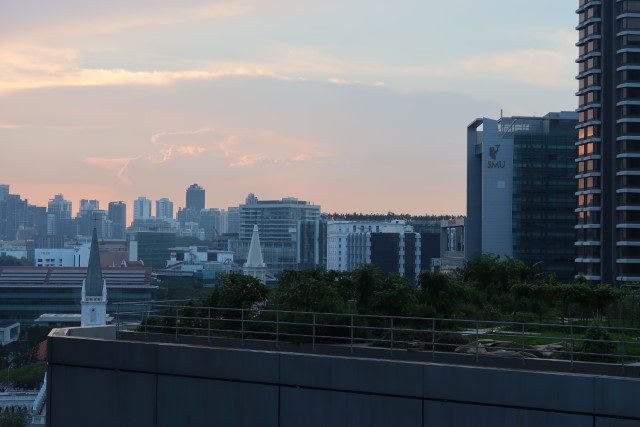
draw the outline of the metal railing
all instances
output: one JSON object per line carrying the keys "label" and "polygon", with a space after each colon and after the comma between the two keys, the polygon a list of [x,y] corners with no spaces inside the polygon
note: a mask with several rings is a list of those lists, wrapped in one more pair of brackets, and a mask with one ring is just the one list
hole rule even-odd
{"label": "metal railing", "polygon": [[[576,362],[589,362],[620,366],[623,375],[627,366],[640,363],[640,329],[579,324],[571,320],[566,323],[536,323],[348,314],[259,309],[241,309],[198,306],[175,302],[160,302],[120,303],[116,305],[115,320],[117,337],[124,331],[136,331],[149,337],[153,334],[169,335],[177,342],[184,336],[206,337],[210,343],[215,338],[238,338],[243,346],[247,340],[272,341],[278,349],[282,343],[309,344],[313,352],[321,345],[338,346],[351,352],[358,348],[383,349],[392,357],[402,351],[422,352],[433,357],[438,353],[460,353],[475,356],[476,360],[487,357],[519,358],[525,367],[529,359],[542,359],[570,363],[572,371]],[[608,339],[588,338],[585,334],[596,331]],[[128,310],[120,310],[121,305]]]}

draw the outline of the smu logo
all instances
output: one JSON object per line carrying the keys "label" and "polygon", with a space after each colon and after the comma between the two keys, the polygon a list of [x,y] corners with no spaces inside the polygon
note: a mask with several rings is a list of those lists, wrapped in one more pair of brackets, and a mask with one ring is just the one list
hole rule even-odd
{"label": "smu logo", "polygon": [[489,154],[492,160],[487,161],[487,168],[490,169],[502,169],[506,167],[506,162],[504,161],[498,161],[497,158],[500,149],[500,145],[499,144],[497,145],[489,148]]}

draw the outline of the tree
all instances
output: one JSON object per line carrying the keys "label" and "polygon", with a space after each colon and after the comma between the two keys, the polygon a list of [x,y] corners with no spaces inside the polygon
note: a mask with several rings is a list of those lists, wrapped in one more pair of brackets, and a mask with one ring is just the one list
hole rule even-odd
{"label": "tree", "polygon": [[224,276],[221,285],[216,287],[207,299],[206,304],[211,307],[228,308],[240,308],[247,309],[252,308],[258,304],[266,301],[270,291],[268,287],[257,279],[253,277],[245,275],[233,273]]}
{"label": "tree", "polygon": [[399,316],[408,316],[413,307],[417,304],[418,300],[415,289],[408,283],[407,279],[398,275],[390,275],[385,281],[381,282],[375,290],[371,298],[371,309],[375,312],[382,315]]}
{"label": "tree", "polygon": [[465,297],[465,290],[463,286],[448,276],[441,273],[431,272],[426,270],[421,272],[419,277],[420,295],[420,299],[423,304],[433,307],[438,316],[447,318],[451,317]]}
{"label": "tree", "polygon": [[0,415],[0,427],[27,427],[29,422],[29,415],[24,409],[20,409],[14,412],[7,410],[3,411]]}
{"label": "tree", "polygon": [[361,312],[365,312],[370,309],[371,303],[371,299],[376,288],[378,288],[382,282],[382,272],[377,266],[371,265],[363,265],[352,272],[351,277],[352,280],[358,307]]}
{"label": "tree", "polygon": [[0,266],[22,266],[23,264],[21,260],[15,257],[8,255],[1,255],[0,258]]}
{"label": "tree", "polygon": [[317,270],[295,271],[286,271],[280,276],[278,287],[274,296],[274,302],[279,309],[291,310],[325,312],[340,312],[348,310],[348,297],[351,293],[349,284],[345,282],[344,276],[333,272],[326,272],[317,268]]}

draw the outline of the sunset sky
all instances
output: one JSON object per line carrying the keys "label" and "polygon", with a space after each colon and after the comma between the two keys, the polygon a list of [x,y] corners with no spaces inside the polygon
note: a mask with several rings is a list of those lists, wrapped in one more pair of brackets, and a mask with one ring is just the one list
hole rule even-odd
{"label": "sunset sky", "polygon": [[166,196],[182,207],[186,187],[195,181],[207,189],[207,207],[235,206],[251,191],[263,199],[293,196],[321,204],[325,212],[465,213],[465,127],[478,116],[529,115],[575,109],[576,0],[321,0],[248,0],[244,1],[132,0],[0,0],[0,180],[32,203],[43,205],[58,192],[77,206],[80,198],[98,198],[104,206],[111,200],[131,201],[141,194],[154,200]]}

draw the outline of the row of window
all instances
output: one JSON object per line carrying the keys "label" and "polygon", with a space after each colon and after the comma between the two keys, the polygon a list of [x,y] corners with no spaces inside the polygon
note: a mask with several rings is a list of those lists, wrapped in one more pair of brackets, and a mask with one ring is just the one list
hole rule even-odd
{"label": "row of window", "polygon": [[579,107],[581,108],[585,106],[590,104],[599,103],[600,101],[600,92],[598,91],[591,91],[579,96]]}
{"label": "row of window", "polygon": [[584,11],[579,14],[579,23],[582,23],[592,18],[601,16],[600,15],[600,6],[593,6]]}
{"label": "row of window", "polygon": [[578,179],[578,188],[580,191],[599,188],[600,183],[599,182],[599,177],[588,177],[586,178],[582,178]]}
{"label": "row of window", "polygon": [[579,79],[579,90],[582,90],[590,86],[596,86],[600,84],[600,75],[598,74],[591,74],[583,78]]}
{"label": "row of window", "polygon": [[583,123],[589,121],[598,120],[600,117],[600,110],[595,108],[591,108],[591,109],[586,110],[579,113],[579,122]]}
{"label": "row of window", "polygon": [[600,195],[589,194],[587,195],[580,195],[578,198],[578,206],[581,207],[591,207],[600,206]]}
{"label": "row of window", "polygon": [[599,51],[600,47],[600,43],[599,40],[593,40],[585,44],[580,46],[579,49],[579,56],[583,56],[596,51]]}
{"label": "row of window", "polygon": [[619,3],[618,8],[618,12],[621,13],[636,12],[640,12],[640,0],[627,0]]}
{"label": "row of window", "polygon": [[600,26],[599,23],[593,23],[579,31],[579,39],[582,40],[590,36],[595,34],[599,34],[600,30]]}
{"label": "row of window", "polygon": [[592,69],[596,69],[600,67],[600,57],[595,56],[597,57],[591,57],[586,60],[579,63],[579,73],[584,73],[584,72]]}
{"label": "row of window", "polygon": [[620,23],[620,29],[629,30],[636,30],[640,29],[640,18],[632,17],[628,17],[630,18],[624,18],[619,21]]}
{"label": "row of window", "polygon": [[582,211],[578,213],[578,224],[584,225],[587,224],[599,224],[600,222],[600,212],[596,211]]}
{"label": "row of window", "polygon": [[578,173],[583,174],[581,173],[586,173],[591,172],[595,170],[597,170],[598,164],[599,163],[594,160],[590,160],[586,161],[583,161],[578,163]]}
{"label": "row of window", "polygon": [[579,146],[578,147],[578,157],[582,157],[586,156],[591,155],[596,152],[595,151],[595,143],[591,142],[592,143],[583,144]]}
{"label": "row of window", "polygon": [[581,140],[599,136],[599,126],[596,126],[592,125],[579,129],[578,132],[578,139]]}

